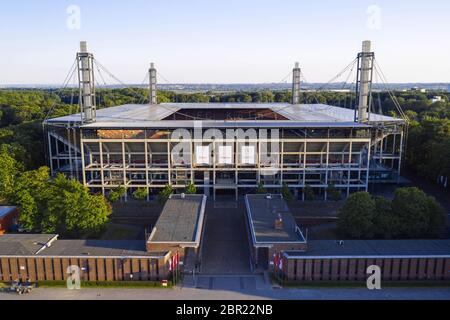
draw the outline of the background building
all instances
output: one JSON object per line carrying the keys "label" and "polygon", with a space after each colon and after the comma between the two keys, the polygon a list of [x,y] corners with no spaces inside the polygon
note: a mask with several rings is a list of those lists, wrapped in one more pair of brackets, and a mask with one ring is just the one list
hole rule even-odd
{"label": "background building", "polygon": [[13,206],[0,206],[0,235],[1,235],[9,231],[13,228],[17,226],[18,222],[19,215],[19,211],[17,207]]}

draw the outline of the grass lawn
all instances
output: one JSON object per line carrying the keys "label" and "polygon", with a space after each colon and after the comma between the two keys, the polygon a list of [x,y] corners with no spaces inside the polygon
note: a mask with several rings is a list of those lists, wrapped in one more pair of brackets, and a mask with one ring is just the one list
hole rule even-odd
{"label": "grass lawn", "polygon": [[[123,282],[115,281],[117,282],[111,281],[100,282],[90,281],[81,281],[81,288],[115,288],[144,289],[168,289],[172,288],[172,284],[169,282],[167,287],[163,287],[159,281],[121,281]],[[65,281],[39,281],[36,285],[40,288],[66,288],[67,285]]]}
{"label": "grass lawn", "polygon": [[102,240],[143,240],[142,231],[143,233],[142,227],[135,226],[110,223],[100,238]]}
{"label": "grass lawn", "polygon": [[332,217],[336,217],[338,213],[339,208],[343,205],[344,201],[333,202],[335,201],[304,201],[306,202],[296,200],[288,202],[288,205],[292,213],[295,218],[315,217],[317,218]]}

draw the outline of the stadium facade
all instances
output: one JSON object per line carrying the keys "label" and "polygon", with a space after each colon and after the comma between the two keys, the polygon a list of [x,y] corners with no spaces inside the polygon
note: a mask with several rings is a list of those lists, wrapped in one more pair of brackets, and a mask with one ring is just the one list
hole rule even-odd
{"label": "stadium facade", "polygon": [[44,124],[47,139],[49,164],[53,175],[62,172],[78,179],[94,191],[106,194],[121,186],[126,187],[128,198],[137,188],[147,188],[150,194],[158,192],[168,184],[180,192],[189,184],[194,184],[199,191],[207,195],[230,193],[234,195],[250,193],[261,185],[269,192],[278,193],[285,184],[299,197],[305,197],[305,188],[326,199],[328,187],[332,185],[346,195],[356,191],[368,190],[369,183],[398,183],[405,145],[404,141],[406,122],[402,119],[373,113],[371,90],[375,55],[370,48],[370,42],[365,41],[358,60],[355,109],[350,109],[321,104],[301,104],[301,72],[297,63],[293,71],[292,103],[157,103],[157,73],[153,63],[149,71],[149,104],[129,104],[97,110],[94,81],[94,59],[83,42],[77,55],[81,113],[46,120]]}

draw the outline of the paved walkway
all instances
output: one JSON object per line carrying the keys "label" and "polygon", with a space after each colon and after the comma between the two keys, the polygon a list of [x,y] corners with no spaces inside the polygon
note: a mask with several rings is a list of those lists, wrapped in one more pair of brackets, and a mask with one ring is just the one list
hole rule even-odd
{"label": "paved walkway", "polygon": [[244,205],[241,200],[238,204],[233,201],[234,208],[226,206],[214,206],[214,202],[208,201],[206,212],[206,220],[204,237],[202,241],[202,274],[214,275],[233,274],[241,275],[246,274],[251,274],[250,267],[250,259],[249,246],[247,238],[247,233],[245,225],[245,212]]}
{"label": "paved walkway", "polygon": [[273,289],[271,284],[268,278],[261,274],[259,275],[214,275],[210,276],[206,275],[192,276],[186,276],[182,285],[182,289],[205,289],[219,291],[248,291],[263,290],[268,291]]}
{"label": "paved walkway", "polygon": [[20,296],[16,294],[4,293],[0,293],[0,300],[264,300],[268,299],[301,300],[412,300],[416,299],[427,300],[450,300],[450,288],[438,288],[434,289],[426,288],[392,288],[373,291],[359,288],[355,289],[340,289],[336,288],[330,289],[280,289],[260,290],[257,288],[246,288],[244,283],[244,289],[220,289],[215,290],[205,289],[186,288],[164,289],[86,289],[78,290],[56,289],[35,289],[32,294]]}

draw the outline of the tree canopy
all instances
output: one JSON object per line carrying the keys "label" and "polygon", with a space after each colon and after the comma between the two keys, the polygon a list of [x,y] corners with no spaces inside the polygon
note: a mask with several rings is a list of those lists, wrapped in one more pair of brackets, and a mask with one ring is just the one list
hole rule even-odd
{"label": "tree canopy", "polygon": [[393,201],[380,197],[373,198],[368,192],[360,192],[352,194],[345,202],[339,213],[339,217],[338,228],[342,234],[351,238],[362,239],[382,238],[386,239],[399,238],[411,239],[424,238],[433,238],[438,236],[445,223],[443,210],[438,203],[433,197],[427,196],[422,190],[414,188],[397,188]]}
{"label": "tree canopy", "polygon": [[91,195],[89,190],[76,180],[70,179],[61,174],[57,175],[54,179],[50,179],[48,167],[43,167],[36,170],[23,173],[15,182],[14,189],[13,203],[21,207],[20,223],[26,229],[32,231],[41,231],[45,233],[56,233],[66,237],[77,237],[95,234],[102,230],[106,223],[111,212],[111,207],[102,195]]}
{"label": "tree canopy", "polygon": [[349,237],[357,239],[373,237],[374,227],[373,223],[375,207],[375,201],[369,193],[365,192],[358,192],[349,196],[342,207],[339,212],[339,217],[338,226],[339,230]]}

